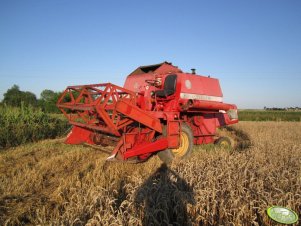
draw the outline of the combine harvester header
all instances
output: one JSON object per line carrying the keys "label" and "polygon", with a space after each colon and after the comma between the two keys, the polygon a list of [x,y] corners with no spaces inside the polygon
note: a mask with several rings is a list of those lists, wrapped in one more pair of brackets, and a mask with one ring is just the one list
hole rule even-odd
{"label": "combine harvester header", "polygon": [[107,135],[112,135],[120,138],[116,146],[108,160],[118,160],[135,162],[146,161],[152,154],[157,154],[165,162],[170,162],[175,158],[185,158],[191,153],[193,145],[216,143],[222,145],[231,145],[229,139],[224,137],[217,137],[216,132],[217,128],[238,122],[237,109],[236,105],[223,103],[223,96],[218,79],[194,74],[196,70],[192,69],[192,73],[184,73],[177,67],[167,62],[159,64],[139,67],[128,75],[123,88],[110,83],[74,86],[67,87],[56,104],[74,127],[66,139],[66,143],[71,144],[89,143],[95,145],[101,145],[107,139]]}

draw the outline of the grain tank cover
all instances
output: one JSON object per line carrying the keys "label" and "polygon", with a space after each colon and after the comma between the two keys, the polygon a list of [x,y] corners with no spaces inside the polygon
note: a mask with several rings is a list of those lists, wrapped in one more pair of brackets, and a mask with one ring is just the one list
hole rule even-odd
{"label": "grain tank cover", "polygon": [[141,66],[136,69],[131,73],[130,72],[129,76],[138,75],[142,75],[148,73],[156,74],[157,75],[162,74],[177,73],[181,73],[182,71],[177,67],[168,62],[165,61],[165,62],[158,64],[151,65]]}
{"label": "grain tank cover", "polygon": [[177,67],[168,62],[165,61],[165,62],[158,64],[143,66],[141,66],[136,69],[131,73],[128,75],[124,85],[124,88],[136,92],[144,91],[148,84],[144,81],[147,80],[154,80],[157,75],[169,74],[174,73],[182,73],[182,71]]}

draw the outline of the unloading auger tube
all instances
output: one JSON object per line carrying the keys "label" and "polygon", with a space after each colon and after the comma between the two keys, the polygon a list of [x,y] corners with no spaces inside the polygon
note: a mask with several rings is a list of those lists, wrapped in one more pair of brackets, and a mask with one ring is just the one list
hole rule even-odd
{"label": "unloading auger tube", "polygon": [[184,73],[178,68],[167,62],[159,64],[139,67],[128,75],[123,88],[110,83],[73,86],[68,86],[57,102],[58,107],[73,126],[65,142],[69,144],[76,144],[87,143],[93,145],[100,145],[107,142],[108,136],[120,137],[108,160],[118,160],[139,162],[144,161],[154,154],[158,154],[163,161],[169,162],[176,158],[186,158],[191,152],[193,145],[216,143],[219,139],[216,134],[217,128],[238,122],[237,109],[236,105],[223,103],[223,96],[218,79],[212,78],[191,73]]}

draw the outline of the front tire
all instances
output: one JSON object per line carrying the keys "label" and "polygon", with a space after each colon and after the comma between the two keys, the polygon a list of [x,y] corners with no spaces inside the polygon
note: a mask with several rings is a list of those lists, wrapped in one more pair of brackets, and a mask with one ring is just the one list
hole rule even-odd
{"label": "front tire", "polygon": [[179,159],[179,160],[187,158],[191,154],[193,146],[193,134],[191,129],[187,124],[183,123],[182,123],[181,127],[180,140],[180,145],[178,148],[172,149],[167,149],[158,153],[158,155],[161,160],[162,161],[168,164],[172,162],[175,159]]}

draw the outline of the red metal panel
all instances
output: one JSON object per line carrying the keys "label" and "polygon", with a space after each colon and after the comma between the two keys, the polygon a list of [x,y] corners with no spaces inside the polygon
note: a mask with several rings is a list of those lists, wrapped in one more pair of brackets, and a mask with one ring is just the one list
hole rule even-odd
{"label": "red metal panel", "polygon": [[[148,128],[141,128],[135,127],[137,128],[129,128],[129,131],[124,133],[123,134],[115,149],[113,151],[111,156],[115,156],[118,152],[119,153],[118,157],[123,159],[124,160],[127,158],[135,156],[139,156],[140,160],[143,159],[147,158],[150,154],[150,149],[146,148],[149,143],[153,143],[155,132],[155,131]],[[139,148],[140,152],[136,152],[132,150],[138,150]],[[140,147],[143,147],[143,150],[141,150],[140,151]],[[156,148],[160,148],[160,142],[158,147]]]}
{"label": "red metal panel", "polygon": [[167,128],[168,148],[178,148],[180,143],[179,135],[181,131],[180,130],[180,121],[168,121]]}
{"label": "red metal panel", "polygon": [[91,139],[91,134],[92,132],[88,130],[77,126],[73,126],[72,130],[70,132],[67,136],[67,140],[66,138],[65,143],[70,144],[77,144],[86,143],[93,144],[93,141]]}
{"label": "red metal panel", "polygon": [[180,121],[169,121],[168,124],[168,136],[174,135],[178,135],[180,132]]}
{"label": "red metal panel", "polygon": [[116,105],[116,110],[121,113],[129,117],[135,121],[139,122],[144,125],[148,126],[150,128],[162,133],[162,127],[159,119],[155,118],[151,115],[149,114],[145,111],[133,105],[126,101],[122,100],[120,100]]}
{"label": "red metal panel", "polygon": [[180,92],[183,93],[195,94],[199,94],[218,97],[222,97],[223,96],[222,91],[220,87],[219,80],[214,78],[211,78],[203,76],[190,74],[180,73],[182,74],[178,74],[178,79],[180,79],[181,83],[181,88]]}
{"label": "red metal panel", "polygon": [[151,80],[155,79],[155,75],[151,73],[147,74],[135,75],[128,76],[125,82],[124,87],[125,88],[134,92],[138,92],[145,91],[147,86],[148,86],[149,89],[149,84],[146,83],[145,80]]}
{"label": "red metal panel", "polygon": [[193,103],[191,107],[189,108],[193,109],[197,109],[214,110],[224,110],[226,111],[232,109],[236,109],[236,106],[231,104],[222,103],[211,101],[193,101]]}
{"label": "red metal panel", "polygon": [[156,151],[165,150],[167,147],[168,149],[168,142],[167,138],[162,138],[155,141],[156,142],[151,142],[138,145],[131,149],[125,152],[124,155],[125,159],[132,157],[141,155],[149,153],[158,152]]}
{"label": "red metal panel", "polygon": [[203,144],[210,144],[214,143],[215,139],[214,141],[214,136],[203,136],[201,137],[195,137],[194,140],[194,144],[200,145]]}

